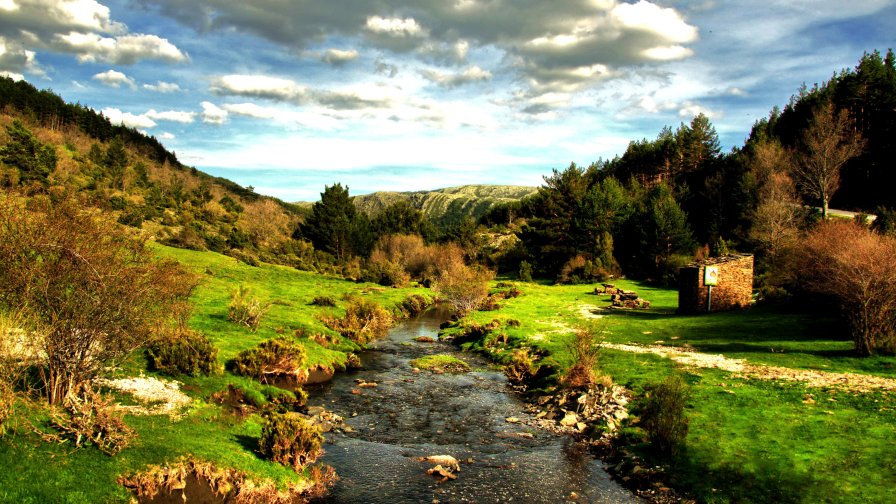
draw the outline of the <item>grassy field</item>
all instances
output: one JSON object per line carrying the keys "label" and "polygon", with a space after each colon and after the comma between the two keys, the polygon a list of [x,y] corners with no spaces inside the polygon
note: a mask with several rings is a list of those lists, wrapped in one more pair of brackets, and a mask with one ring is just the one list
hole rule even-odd
{"label": "grassy field", "polygon": [[[148,465],[170,462],[187,455],[225,467],[237,468],[258,479],[270,479],[281,485],[301,479],[289,468],[263,460],[254,452],[261,429],[261,420],[257,414],[242,418],[226,412],[210,399],[211,395],[232,385],[250,387],[255,385],[248,379],[223,372],[214,377],[178,378],[193,401],[183,418],[175,421],[166,416],[126,416],[126,422],[138,432],[134,444],[113,458],[91,447],[75,450],[68,444],[45,443],[29,432],[25,419],[39,426],[46,419],[44,412],[36,409],[19,416],[16,431],[0,440],[0,502],[76,502],[80,503],[127,502],[131,496],[115,482],[119,476],[139,471]],[[221,365],[241,351],[283,333],[291,336],[297,328],[310,333],[332,333],[318,317],[329,314],[340,316],[344,313],[344,295],[364,296],[390,309],[410,294],[429,294],[423,289],[385,289],[369,284],[359,284],[277,266],[250,267],[226,256],[207,252],[197,252],[158,246],[158,256],[177,259],[204,278],[192,297],[196,307],[189,325],[206,333],[219,349],[218,360]],[[231,293],[241,285],[248,287],[261,301],[273,303],[256,333],[226,320]],[[335,367],[345,360],[345,353],[324,348],[305,338],[298,340],[307,347],[309,366]],[[113,373],[118,376],[155,375],[146,371],[146,359],[139,351]],[[336,301],[337,307],[323,308],[309,304],[317,296],[328,296]]]}
{"label": "grassy field", "polygon": [[[896,487],[896,414],[893,395],[879,392],[850,393],[834,388],[810,388],[801,383],[742,378],[718,369],[687,368],[660,356],[602,349],[600,360],[602,371],[637,392],[647,383],[658,381],[674,371],[683,373],[693,392],[688,407],[690,430],[686,450],[671,463],[672,484],[691,492],[702,502],[893,502],[892,488]],[[464,321],[485,324],[494,319],[519,321],[518,327],[504,323],[500,328],[516,346],[530,346],[551,353],[544,361],[562,369],[570,363],[567,344],[575,327],[592,324],[608,342],[689,346],[700,352],[722,354],[756,364],[895,377],[896,357],[855,358],[851,354],[851,343],[838,329],[837,321],[792,313],[766,306],[743,311],[691,316],[676,316],[677,292],[621,280],[616,285],[636,292],[652,304],[647,311],[605,310],[609,298],[590,294],[595,286],[553,286],[518,283],[525,295],[504,301],[502,310],[474,313]],[[460,332],[456,327],[446,333]]]}

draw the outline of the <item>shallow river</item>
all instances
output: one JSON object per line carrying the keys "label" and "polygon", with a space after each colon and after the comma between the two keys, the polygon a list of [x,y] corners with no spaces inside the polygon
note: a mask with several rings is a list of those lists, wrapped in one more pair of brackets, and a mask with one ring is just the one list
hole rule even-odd
{"label": "shallow river", "polygon": [[[458,353],[454,347],[443,343],[420,343],[413,340],[420,335],[436,338],[439,324],[447,314],[434,310],[418,318],[399,324],[385,339],[375,342],[360,356],[365,369],[355,372],[337,374],[332,382],[311,390],[310,405],[322,406],[344,417],[354,432],[327,434],[326,454],[319,460],[334,467],[341,479],[323,503],[467,503],[515,502],[524,503],[586,502],[591,503],[637,502],[636,498],[611,480],[600,463],[572,439],[504,421],[508,417],[526,418],[521,401],[509,390],[505,376],[476,355]],[[475,371],[462,375],[414,373],[409,361],[422,355],[449,352],[468,362]],[[415,458],[433,455],[451,455],[462,463],[456,480],[441,483],[424,471],[433,466]],[[378,387],[358,388],[357,379],[377,383]]]}

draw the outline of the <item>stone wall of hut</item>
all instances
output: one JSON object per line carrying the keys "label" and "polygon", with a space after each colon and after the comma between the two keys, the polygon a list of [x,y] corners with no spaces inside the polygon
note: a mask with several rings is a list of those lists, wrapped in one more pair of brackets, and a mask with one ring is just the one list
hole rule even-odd
{"label": "stone wall of hut", "polygon": [[713,258],[693,263],[679,270],[679,305],[678,312],[683,313],[707,313],[708,288],[704,283],[704,275],[705,267],[709,265],[719,266],[719,277],[718,284],[712,288],[711,312],[748,308],[752,301],[753,277],[753,255],[730,255],[722,257]]}

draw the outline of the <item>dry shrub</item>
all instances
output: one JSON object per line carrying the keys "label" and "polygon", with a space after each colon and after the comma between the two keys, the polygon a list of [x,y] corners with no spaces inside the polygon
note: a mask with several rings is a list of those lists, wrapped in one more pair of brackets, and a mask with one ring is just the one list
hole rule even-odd
{"label": "dry shrub", "polygon": [[418,294],[414,294],[406,297],[397,307],[404,317],[415,317],[422,313],[433,304],[432,302],[424,296]]}
{"label": "dry shrub", "polygon": [[580,328],[575,331],[572,341],[567,344],[567,349],[572,357],[573,362],[561,379],[561,383],[567,388],[576,389],[586,389],[600,381],[599,376],[595,369],[598,363],[602,342],[598,335],[598,331],[592,328]]}
{"label": "dry shrub", "polygon": [[537,356],[531,354],[529,348],[522,348],[514,350],[509,364],[504,369],[506,374],[511,382],[519,384],[525,384],[535,377],[540,367]]}
{"label": "dry shrub", "polygon": [[158,262],[143,238],[132,235],[116,223],[96,212],[84,210],[77,202],[71,200],[53,201],[33,197],[26,206],[9,194],[0,196],[0,304],[12,310],[27,308],[29,317],[41,326],[38,344],[42,361],[38,367],[46,396],[51,404],[59,404],[82,385],[90,382],[111,361],[122,357],[145,345],[158,325],[170,316],[170,305],[188,297],[197,280],[174,261]]}
{"label": "dry shrub", "polygon": [[0,311],[0,438],[4,435],[8,428],[8,422],[12,418],[16,402],[16,387],[21,385],[29,366],[41,360],[37,343],[40,339],[39,333],[34,328],[27,318],[19,313],[12,314]]}
{"label": "dry shrub", "polygon": [[329,296],[316,296],[310,304],[314,306],[325,307],[336,307],[336,300]]}
{"label": "dry shrub", "polygon": [[355,298],[350,300],[346,308],[346,313],[343,318],[325,317],[321,319],[327,326],[356,343],[365,344],[377,338],[384,336],[393,323],[392,314],[375,302],[362,299]]}
{"label": "dry shrub", "polygon": [[503,293],[498,293],[489,295],[481,302],[477,308],[477,310],[482,311],[495,311],[501,309],[500,301],[504,299]]}
{"label": "dry shrub", "polygon": [[[337,478],[332,468],[328,466],[314,466],[309,469],[310,481],[293,482],[287,483],[283,489],[275,481],[267,479],[259,481],[249,478],[244,472],[230,468],[220,468],[211,463],[192,459],[181,459],[170,465],[164,466],[150,466],[135,475],[120,477],[118,482],[130,491],[142,502],[150,502],[162,492],[183,501],[202,501],[200,496],[204,493],[223,502],[231,502],[235,504],[294,504],[298,502],[307,502],[324,495]],[[190,485],[205,486],[205,491]]]}
{"label": "dry shrub", "polygon": [[305,466],[315,461],[323,452],[321,447],[323,440],[320,428],[300,416],[288,413],[282,414],[272,414],[266,418],[263,424],[261,437],[259,441],[259,454],[276,462],[292,468],[297,472],[301,471]]}
{"label": "dry shrub", "polygon": [[70,394],[63,404],[64,413],[56,412],[51,419],[52,426],[61,434],[53,438],[61,442],[72,441],[77,448],[87,444],[94,444],[100,451],[113,456],[128,446],[137,433],[123,422],[123,413],[115,409],[112,396],[101,394],[88,387],[84,387],[79,394]]}
{"label": "dry shrub", "polygon": [[277,377],[293,377],[300,381],[306,378],[308,373],[306,365],[307,357],[305,348],[300,344],[285,338],[278,338],[260,343],[257,347],[239,353],[232,362],[232,369],[234,373],[255,378],[265,383],[270,379]]}
{"label": "dry shrub", "polygon": [[388,235],[380,238],[375,245],[371,258],[377,257],[383,260],[391,262],[403,269],[410,277],[419,278],[424,272],[429,262],[430,249],[419,235]]}
{"label": "dry shrub", "polygon": [[663,382],[646,385],[643,398],[639,402],[640,425],[647,433],[652,446],[656,453],[663,456],[675,456],[684,445],[688,431],[688,420],[685,414],[685,407],[690,395],[690,391],[688,385],[680,375],[669,375]]}
{"label": "dry shrub", "polygon": [[471,267],[466,265],[463,260],[455,257],[452,261],[444,264],[433,285],[433,289],[438,293],[440,300],[449,304],[460,317],[464,316],[479,307],[488,295],[488,285],[494,276],[494,272],[478,267]]}
{"label": "dry shrub", "polygon": [[797,268],[804,286],[812,291],[831,296],[836,300],[849,323],[856,352],[861,355],[871,355],[877,351],[896,352],[896,238],[876,234],[853,222],[835,220],[821,224],[808,234],[797,254]]}
{"label": "dry shrub", "polygon": [[259,299],[251,295],[251,289],[240,285],[239,288],[231,293],[231,301],[228,307],[228,319],[236,323],[249,327],[252,332],[256,331],[260,323],[270,306],[270,303],[263,304]]}
{"label": "dry shrub", "polygon": [[196,376],[213,374],[217,367],[217,354],[218,350],[203,333],[195,331],[185,331],[174,333],[161,337],[149,345],[146,352],[151,368],[172,375],[185,375]]}
{"label": "dry shrub", "polygon": [[367,263],[367,264],[362,276],[362,280],[385,286],[402,287],[409,283],[410,277],[401,264],[388,259],[380,252],[374,251]]}

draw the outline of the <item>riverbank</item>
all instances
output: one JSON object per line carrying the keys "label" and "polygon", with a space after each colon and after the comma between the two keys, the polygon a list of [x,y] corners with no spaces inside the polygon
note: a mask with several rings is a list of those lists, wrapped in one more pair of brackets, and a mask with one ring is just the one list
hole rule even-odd
{"label": "riverbank", "polygon": [[[567,345],[575,327],[588,324],[600,333],[605,343],[599,358],[600,371],[633,392],[635,402],[646,386],[678,372],[690,386],[692,396],[685,410],[691,426],[684,451],[668,462],[663,485],[707,502],[884,502],[896,480],[896,467],[887,453],[896,429],[892,392],[880,387],[862,390],[840,384],[836,378],[820,382],[800,379],[813,376],[838,377],[842,374],[858,375],[859,382],[886,383],[896,375],[896,360],[892,357],[856,358],[851,353],[851,341],[838,335],[833,321],[770,307],[758,307],[745,311],[696,316],[675,315],[678,292],[626,281],[618,284],[652,303],[650,310],[608,310],[609,300],[593,295],[593,286],[553,286],[515,282],[524,295],[504,301],[500,311],[476,312],[442,332],[447,338],[457,338],[476,326],[475,337],[464,341],[464,347],[484,352],[497,362],[510,365],[523,351],[556,374],[572,364]],[[649,472],[662,463],[652,456],[642,431],[632,422],[621,430],[622,454],[643,463],[625,463],[618,469],[631,478],[633,473]],[[712,360],[714,355],[746,367],[739,370],[694,365]]]}

